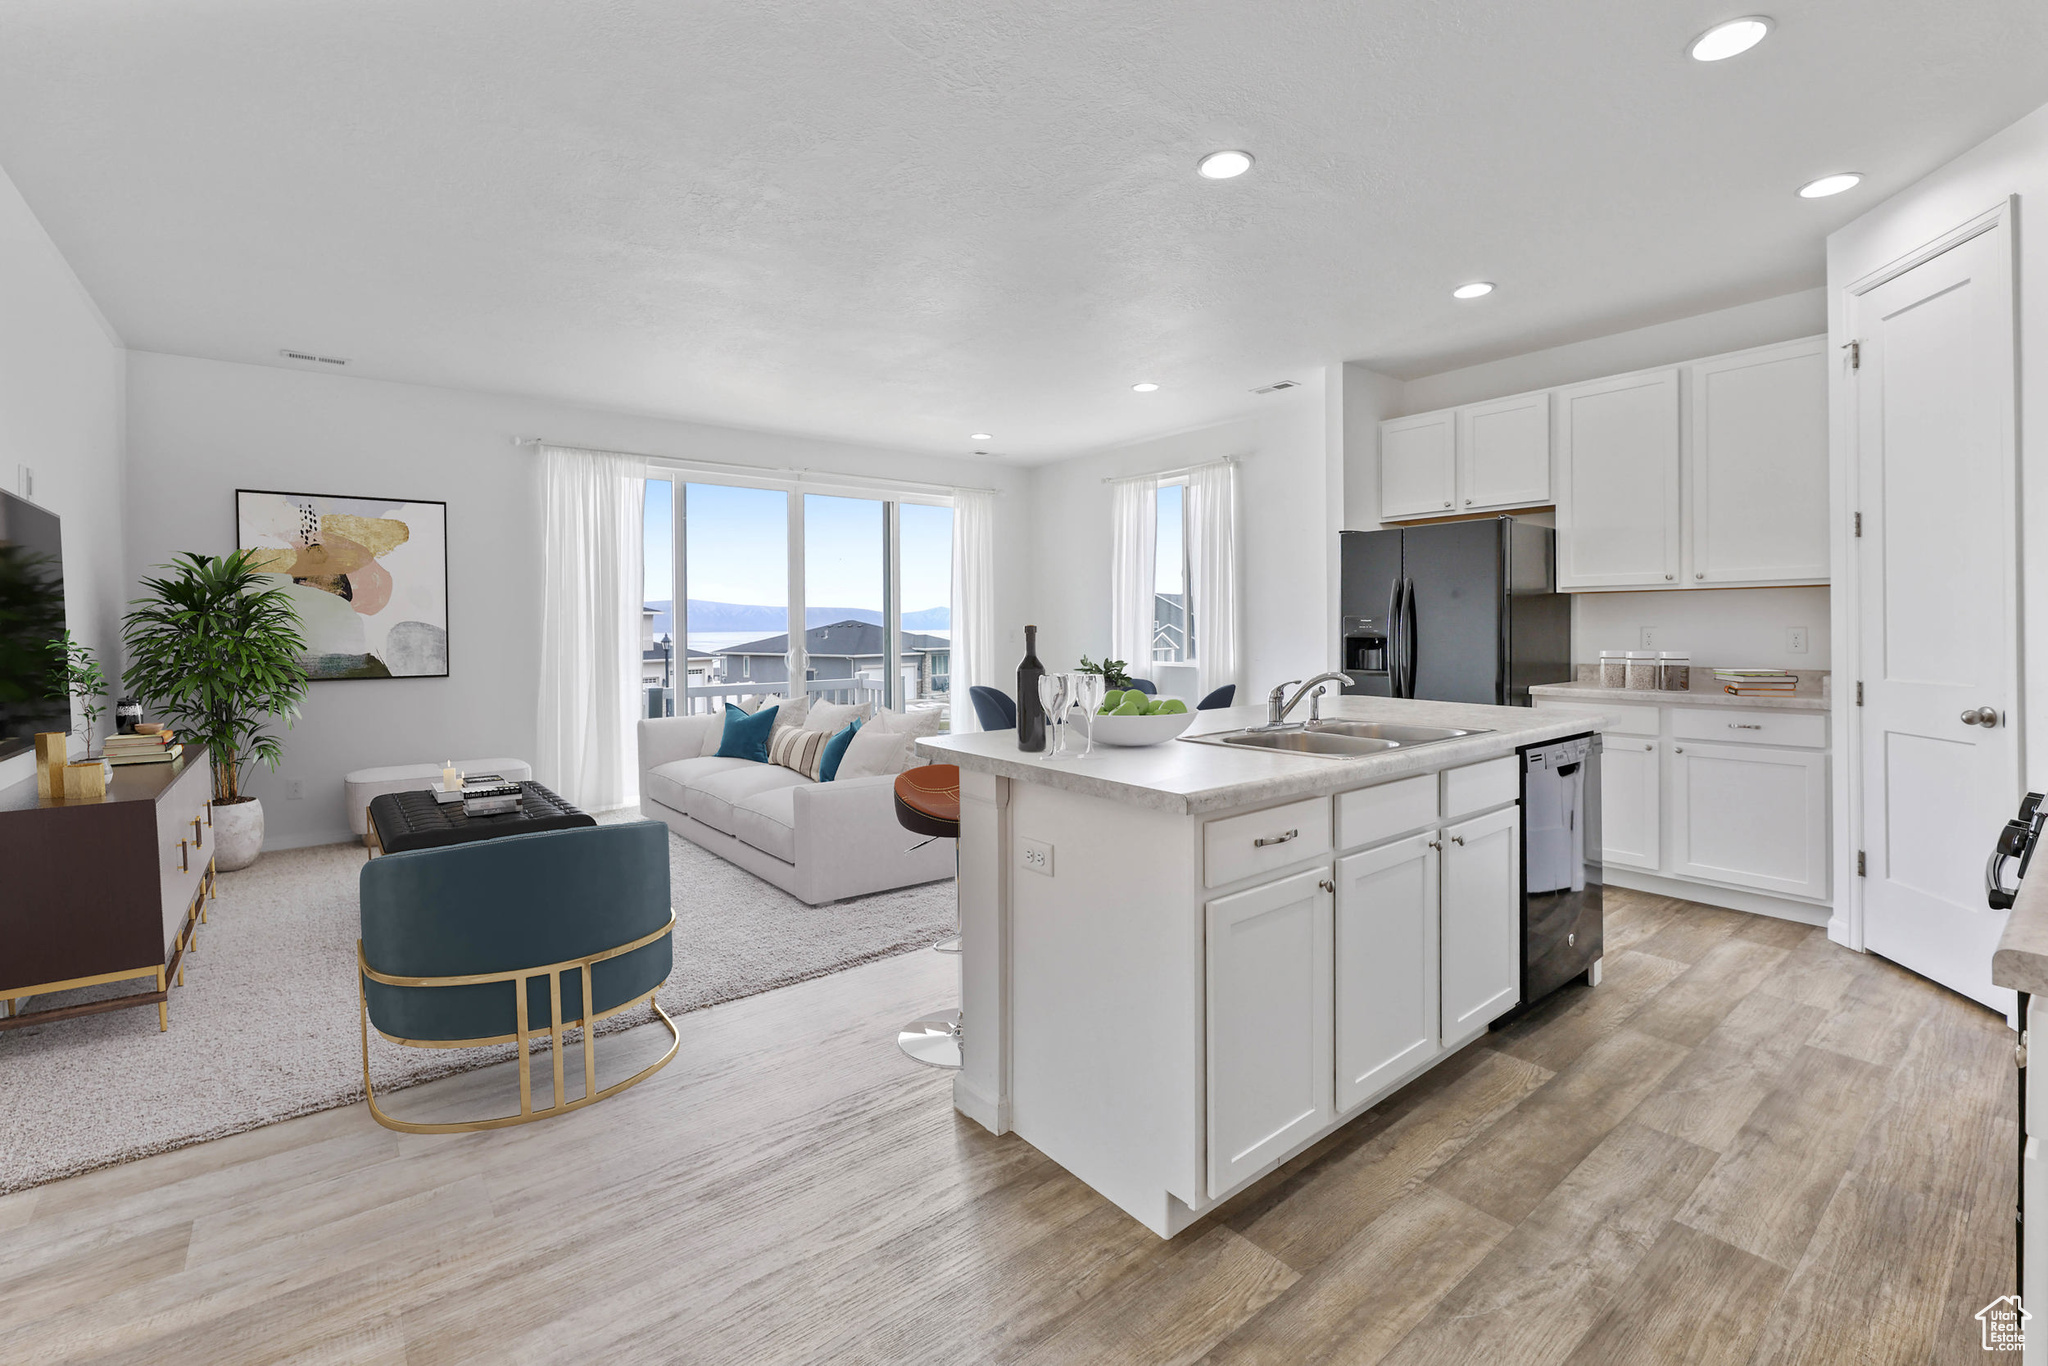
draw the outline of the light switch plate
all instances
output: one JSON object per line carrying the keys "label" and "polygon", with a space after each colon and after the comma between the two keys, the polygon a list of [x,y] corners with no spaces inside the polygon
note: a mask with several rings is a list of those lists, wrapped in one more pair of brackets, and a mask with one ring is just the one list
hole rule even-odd
{"label": "light switch plate", "polygon": [[17,492],[22,498],[35,501],[35,472],[32,466],[25,462],[17,465]]}
{"label": "light switch plate", "polygon": [[303,798],[303,779],[288,779],[285,783],[285,796],[287,800],[299,800]]}
{"label": "light switch plate", "polygon": [[1786,635],[1786,648],[1789,653],[1798,654],[1808,653],[1809,647],[1809,632],[1807,628],[1788,628]]}
{"label": "light switch plate", "polygon": [[1019,845],[1020,862],[1025,869],[1050,877],[1054,875],[1053,846],[1048,843],[1032,840],[1020,840]]}

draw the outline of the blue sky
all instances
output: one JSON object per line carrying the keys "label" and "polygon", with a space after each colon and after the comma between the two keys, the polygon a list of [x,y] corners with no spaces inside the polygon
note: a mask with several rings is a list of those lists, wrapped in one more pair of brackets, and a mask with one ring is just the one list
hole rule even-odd
{"label": "blue sky", "polygon": [[[689,596],[701,600],[774,605],[787,604],[787,495],[780,491],[691,483],[687,488],[689,531]],[[809,605],[881,609],[883,568],[881,501],[806,494],[806,595]],[[906,613],[950,604],[952,509],[905,503],[901,507],[903,584],[902,605]],[[671,483],[649,480],[646,496],[645,599],[658,602],[673,597]]]}
{"label": "blue sky", "polygon": [[1158,569],[1155,592],[1167,594],[1181,594],[1184,562],[1183,541],[1184,524],[1183,505],[1185,486],[1170,483],[1158,489],[1158,526],[1156,536],[1156,562]]}

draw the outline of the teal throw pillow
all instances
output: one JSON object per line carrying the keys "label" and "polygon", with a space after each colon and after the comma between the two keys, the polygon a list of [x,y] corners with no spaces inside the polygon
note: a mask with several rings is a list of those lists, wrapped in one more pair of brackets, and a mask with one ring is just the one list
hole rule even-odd
{"label": "teal throw pillow", "polygon": [[833,735],[825,744],[821,757],[818,781],[827,782],[834,780],[847,749],[861,725],[861,719],[855,718],[845,727]]}
{"label": "teal throw pillow", "polygon": [[770,706],[752,714],[729,702],[725,708],[725,722],[720,745],[714,757],[746,759],[765,764],[769,761],[769,746],[778,707]]}

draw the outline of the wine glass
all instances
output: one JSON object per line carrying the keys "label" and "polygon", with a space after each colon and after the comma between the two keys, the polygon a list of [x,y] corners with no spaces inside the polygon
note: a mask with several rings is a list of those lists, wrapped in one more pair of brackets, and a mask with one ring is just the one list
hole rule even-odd
{"label": "wine glass", "polygon": [[1070,700],[1070,675],[1062,673],[1045,673],[1039,680],[1039,692],[1049,732],[1047,748],[1040,761],[1047,762],[1059,758],[1061,729]]}
{"label": "wine glass", "polygon": [[1092,754],[1092,730],[1093,718],[1104,696],[1104,681],[1101,675],[1085,673],[1073,675],[1072,683],[1072,704],[1082,712],[1085,745],[1080,757],[1085,758]]}

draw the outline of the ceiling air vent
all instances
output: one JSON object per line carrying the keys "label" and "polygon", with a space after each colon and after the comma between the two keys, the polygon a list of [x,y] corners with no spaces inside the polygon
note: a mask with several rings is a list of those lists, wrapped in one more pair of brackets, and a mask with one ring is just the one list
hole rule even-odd
{"label": "ceiling air vent", "polygon": [[1251,391],[1255,394],[1267,394],[1293,388],[1299,386],[1298,382],[1289,380],[1282,380],[1269,385],[1257,388]]}
{"label": "ceiling air vent", "polygon": [[278,353],[282,357],[298,361],[337,366],[345,366],[350,363],[348,359],[320,355],[304,351],[289,349],[280,349]]}

